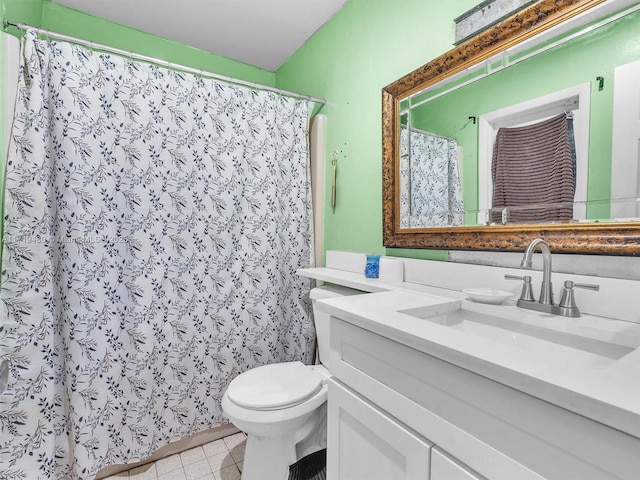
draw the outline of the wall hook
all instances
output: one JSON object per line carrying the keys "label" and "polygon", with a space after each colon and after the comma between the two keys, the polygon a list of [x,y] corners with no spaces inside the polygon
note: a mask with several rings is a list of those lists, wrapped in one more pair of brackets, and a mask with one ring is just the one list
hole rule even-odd
{"label": "wall hook", "polygon": [[472,121],[475,126],[477,120],[476,116],[469,116],[468,119]]}
{"label": "wall hook", "polygon": [[598,91],[602,91],[604,87],[604,77],[600,76],[596,77],[596,79],[598,83]]}

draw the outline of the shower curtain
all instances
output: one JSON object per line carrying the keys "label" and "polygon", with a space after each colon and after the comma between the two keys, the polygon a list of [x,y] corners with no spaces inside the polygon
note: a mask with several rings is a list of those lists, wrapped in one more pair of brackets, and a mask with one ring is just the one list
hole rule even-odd
{"label": "shower curtain", "polygon": [[255,366],[275,362],[311,359],[315,336],[307,302],[308,284],[295,274],[296,269],[310,266],[311,208],[308,157],[308,103],[189,75],[60,42],[38,40],[33,33],[26,34],[11,148],[7,164],[1,301],[0,354],[10,365],[9,388],[0,395],[0,477],[13,480],[90,479],[105,466],[142,460],[164,444],[227,422],[219,405],[225,388],[236,375]]}
{"label": "shower curtain", "polygon": [[460,178],[458,171],[458,161],[457,144],[454,139],[447,138],[412,128],[410,136],[407,128],[403,126],[401,130],[400,149],[400,182],[401,186],[400,205],[401,228],[420,227],[452,226],[463,225],[463,215],[464,211]]}

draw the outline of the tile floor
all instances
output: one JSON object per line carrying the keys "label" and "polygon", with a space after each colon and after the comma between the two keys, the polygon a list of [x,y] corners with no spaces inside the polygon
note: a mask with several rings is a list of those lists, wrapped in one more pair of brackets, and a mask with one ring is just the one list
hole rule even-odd
{"label": "tile floor", "polygon": [[108,477],[103,480],[120,480],[124,479],[137,480],[240,480],[246,442],[246,437],[244,433],[238,433],[157,461]]}

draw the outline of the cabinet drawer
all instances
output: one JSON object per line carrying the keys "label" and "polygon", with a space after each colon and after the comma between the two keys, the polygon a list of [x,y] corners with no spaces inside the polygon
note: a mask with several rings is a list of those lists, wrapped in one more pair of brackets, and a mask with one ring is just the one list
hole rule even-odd
{"label": "cabinet drawer", "polygon": [[430,465],[430,444],[420,437],[356,394],[330,379],[328,396],[327,479],[336,480],[428,480]]}
{"label": "cabinet drawer", "polygon": [[640,440],[439,359],[336,318],[331,318],[330,364],[332,373],[342,382],[480,474],[493,480],[593,480],[620,479],[637,480],[637,473],[640,469]]}

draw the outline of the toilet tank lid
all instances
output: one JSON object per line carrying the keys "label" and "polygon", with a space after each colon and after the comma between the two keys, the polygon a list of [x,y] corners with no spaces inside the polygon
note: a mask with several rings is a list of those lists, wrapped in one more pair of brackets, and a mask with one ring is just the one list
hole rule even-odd
{"label": "toilet tank lid", "polygon": [[313,300],[330,298],[360,294],[365,292],[338,285],[322,285],[322,286],[314,288],[310,291],[310,298]]}

